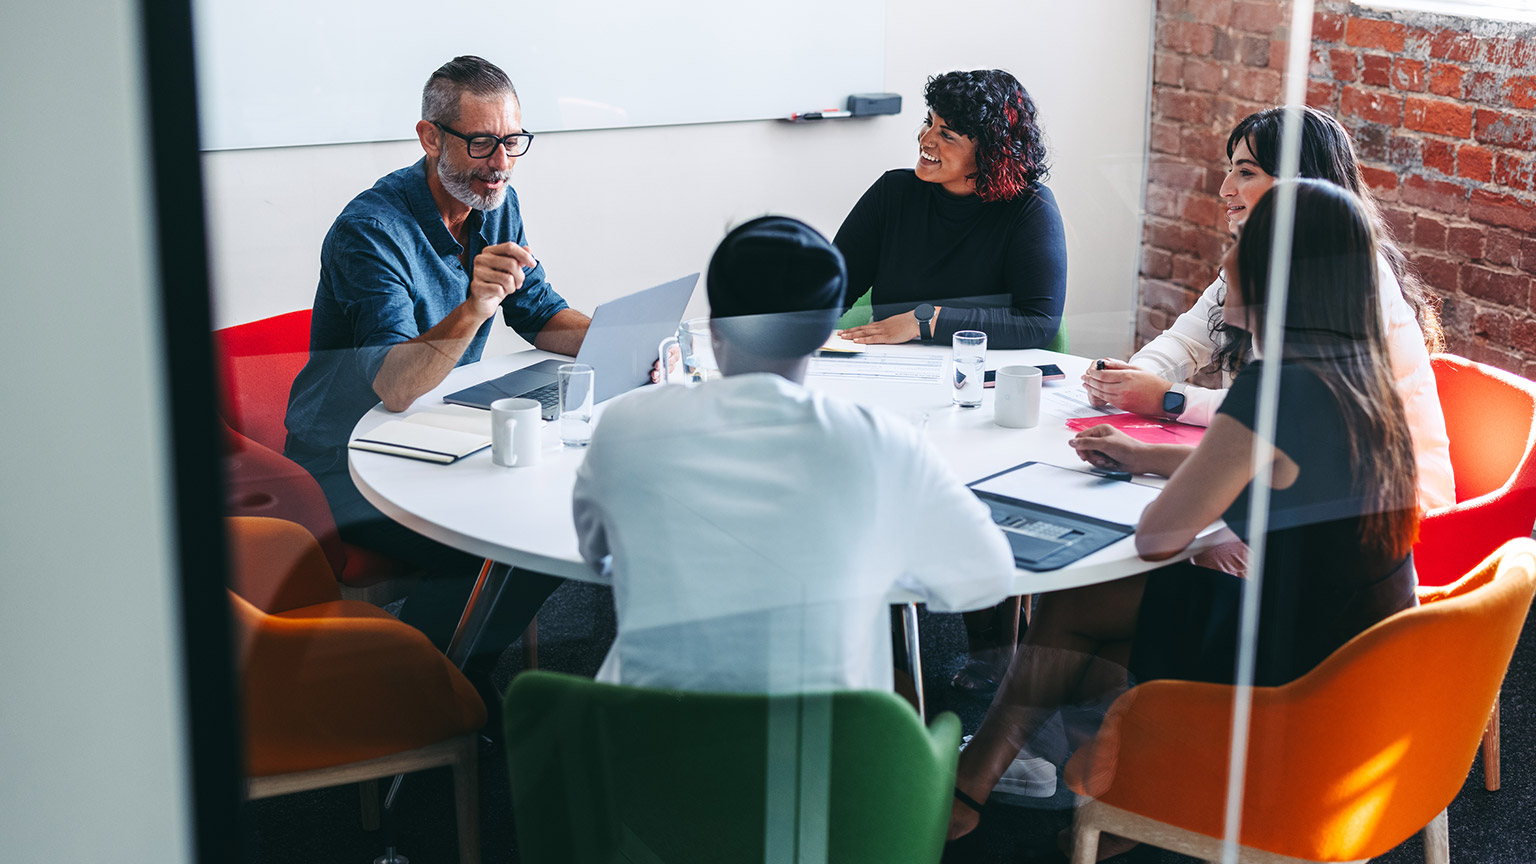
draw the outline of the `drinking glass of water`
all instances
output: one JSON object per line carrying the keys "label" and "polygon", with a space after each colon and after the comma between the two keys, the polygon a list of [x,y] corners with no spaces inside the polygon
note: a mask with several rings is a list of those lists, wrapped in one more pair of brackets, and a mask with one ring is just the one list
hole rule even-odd
{"label": "drinking glass of water", "polygon": [[557,369],[557,384],[559,403],[558,421],[561,441],[567,447],[587,447],[592,438],[595,372],[592,366],[578,363],[561,364]]}
{"label": "drinking glass of water", "polygon": [[963,330],[955,333],[953,337],[953,404],[963,408],[974,408],[981,406],[983,393],[987,336],[983,331]]}

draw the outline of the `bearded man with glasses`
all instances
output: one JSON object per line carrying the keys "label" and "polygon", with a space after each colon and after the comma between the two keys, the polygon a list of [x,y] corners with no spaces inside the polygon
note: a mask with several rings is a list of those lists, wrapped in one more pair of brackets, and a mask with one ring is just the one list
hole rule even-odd
{"label": "bearded man with glasses", "polygon": [[[461,55],[432,73],[423,91],[421,120],[415,127],[425,158],[386,176],[351,201],[331,227],[322,246],[320,279],[314,302],[309,361],[295,380],[288,402],[286,454],[313,474],[324,490],[343,540],[416,565],[428,574],[407,599],[400,616],[445,648],[479,570],[481,560],[421,536],[389,519],[364,499],[350,478],[345,451],[349,433],[361,416],[381,400],[390,411],[403,411],[461,364],[479,361],[497,310],[516,332],[542,350],[571,355],[577,353],[591,319],[569,306],[546,282],[544,270],[529,249],[516,195],[508,186],[514,161],[527,152],[534,136],[522,129],[518,97],[505,72],[482,58]],[[494,712],[488,731],[500,731],[495,712],[501,700],[489,680],[500,653],[518,636],[560,581],[550,576],[519,571],[510,580],[465,670]]]}

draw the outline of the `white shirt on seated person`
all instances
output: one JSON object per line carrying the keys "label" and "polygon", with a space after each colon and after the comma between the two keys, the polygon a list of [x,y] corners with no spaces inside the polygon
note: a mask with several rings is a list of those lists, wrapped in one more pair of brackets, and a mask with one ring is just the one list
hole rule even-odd
{"label": "white shirt on seated person", "polygon": [[[1453,470],[1450,459],[1448,436],[1424,334],[1386,257],[1377,255],[1378,283],[1393,378],[1402,401],[1414,446],[1419,480],[1419,505],[1423,512],[1456,504]],[[1227,285],[1219,276],[1201,295],[1193,307],[1178,317],[1174,324],[1133,355],[1128,362],[1172,382],[1179,383],[1210,363],[1215,347],[1209,327],[1213,311],[1219,307]],[[1179,421],[1200,426],[1208,425],[1227,394],[1225,389],[1209,389],[1191,385],[1185,388],[1186,406]],[[1231,386],[1231,374],[1223,373],[1223,385]]]}
{"label": "white shirt on seated person", "polygon": [[636,391],[610,405],[598,426],[575,485],[574,510],[581,555],[596,567],[609,555],[619,631],[597,680],[630,685],[723,692],[786,693],[893,687],[889,597],[897,587],[912,590],[935,610],[962,611],[993,605],[1008,594],[1014,566],[1010,548],[982,503],[961,484],[915,428],[902,420],[814,392],[775,374],[761,372],[727,377],[695,387],[663,386]]}

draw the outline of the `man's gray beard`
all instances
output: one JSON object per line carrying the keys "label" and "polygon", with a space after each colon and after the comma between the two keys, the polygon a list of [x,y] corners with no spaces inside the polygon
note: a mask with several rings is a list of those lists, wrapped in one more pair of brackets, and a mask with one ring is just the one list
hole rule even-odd
{"label": "man's gray beard", "polygon": [[[470,184],[476,173],[473,169],[465,171],[455,171],[449,161],[446,149],[441,152],[437,163],[438,176],[444,187],[454,198],[472,209],[487,211],[499,207],[504,200],[507,186],[505,184],[486,195],[477,195]],[[510,172],[490,172],[504,181],[509,178]]]}

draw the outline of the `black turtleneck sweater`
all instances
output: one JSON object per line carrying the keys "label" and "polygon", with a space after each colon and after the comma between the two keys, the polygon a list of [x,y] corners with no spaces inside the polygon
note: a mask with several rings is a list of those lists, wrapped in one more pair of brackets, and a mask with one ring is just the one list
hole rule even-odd
{"label": "black turtleneck sweater", "polygon": [[849,280],[845,308],[872,286],[875,321],[911,310],[924,301],[943,308],[935,321],[934,340],[945,345],[956,331],[971,329],[987,332],[989,347],[1001,349],[1044,347],[1054,339],[1060,324],[1066,288],[1066,248],[1061,216],[1051,191],[1040,183],[1013,201],[985,202],[975,195],[958,197],[916,177],[911,168],[888,171],[869,188],[843,222],[834,241],[847,259]]}

